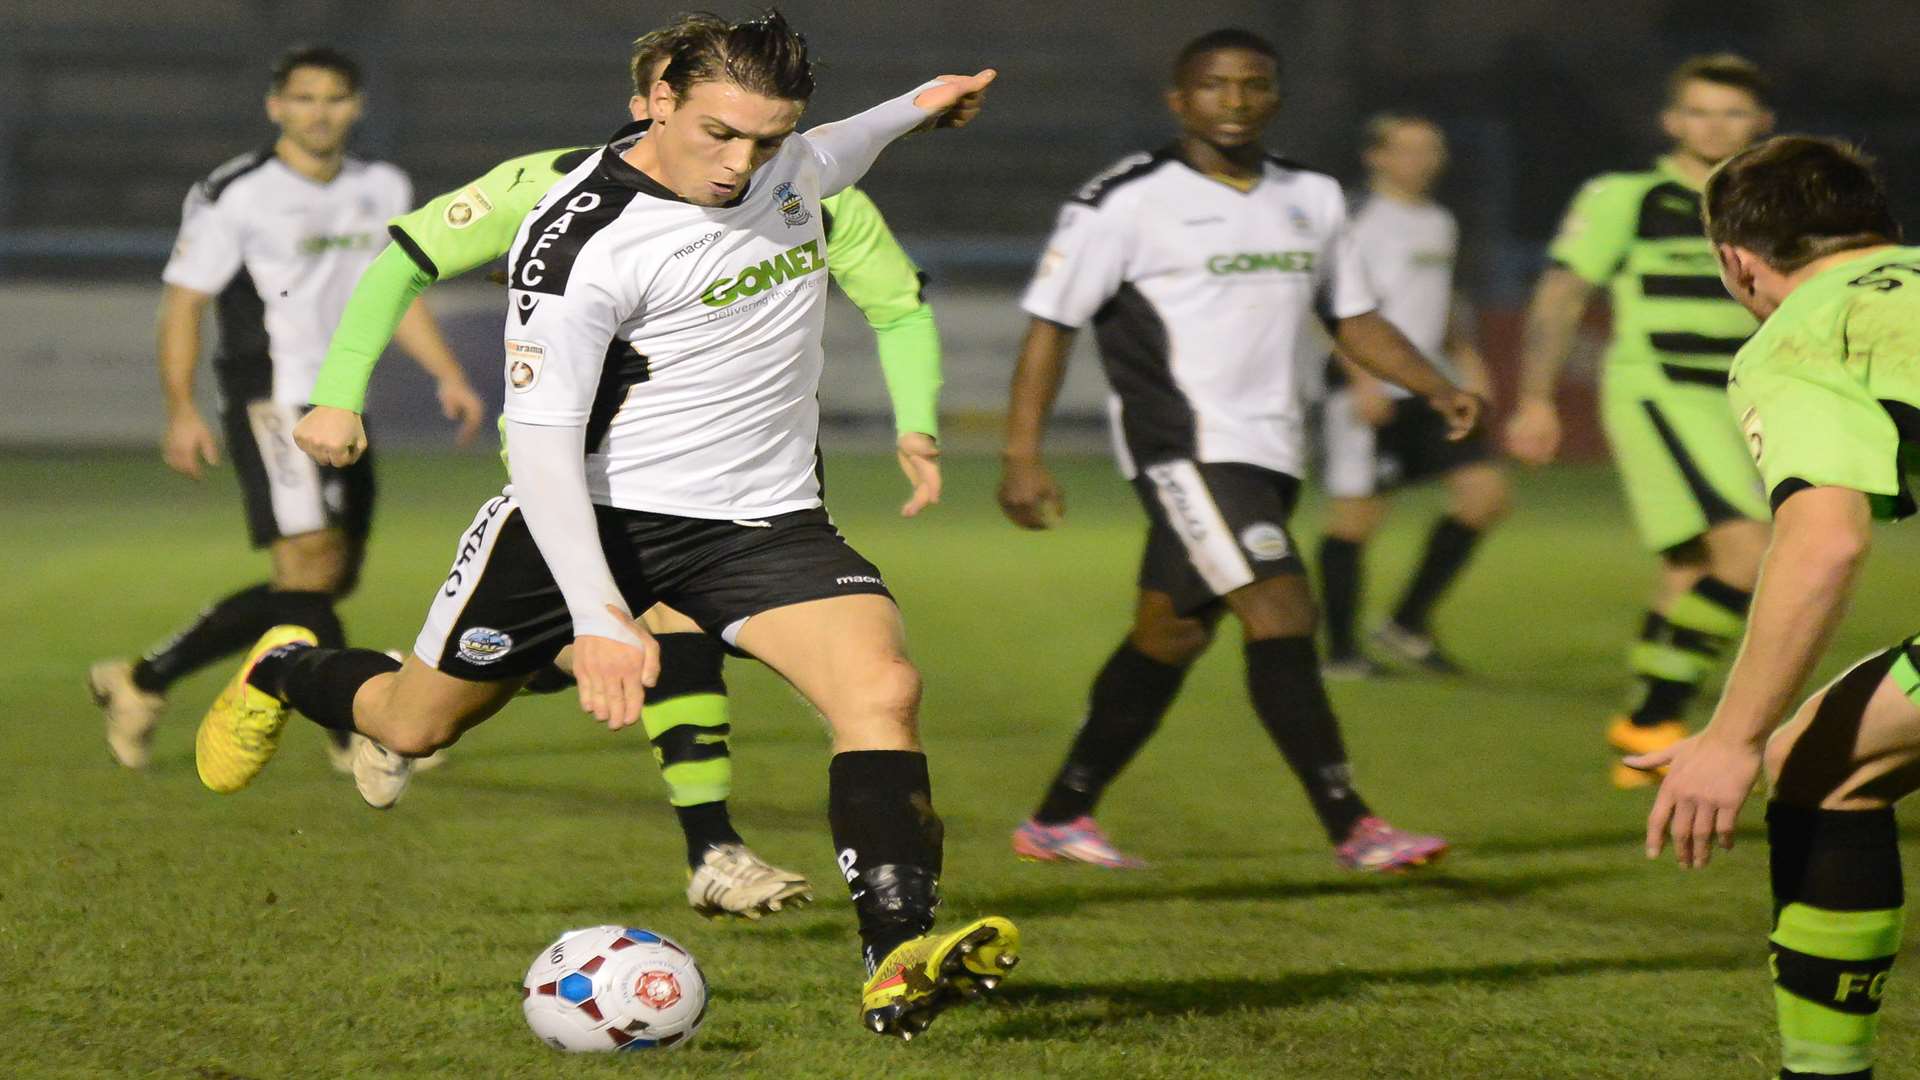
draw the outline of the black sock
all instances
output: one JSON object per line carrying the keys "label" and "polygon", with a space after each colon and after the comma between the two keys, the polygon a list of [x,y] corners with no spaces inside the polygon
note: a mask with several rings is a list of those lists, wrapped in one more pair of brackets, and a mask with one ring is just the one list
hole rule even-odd
{"label": "black sock", "polygon": [[1351,784],[1351,773],[1341,735],[1322,682],[1312,637],[1301,636],[1252,641],[1245,646],[1248,685],[1256,712],[1304,788],[1327,833],[1336,845],[1345,840],[1355,822],[1370,812]]}
{"label": "black sock", "polygon": [[1154,732],[1182,684],[1188,668],[1161,663],[1139,652],[1129,643],[1123,642],[1096,677],[1091,691],[1088,714],[1071,747],[1068,756],[1034,817],[1043,824],[1061,824],[1091,812],[1107,785],[1121,772]]}
{"label": "black sock", "polygon": [[1346,659],[1357,656],[1355,629],[1361,598],[1361,543],[1329,535],[1323,537],[1319,550],[1320,583],[1330,659]]}
{"label": "black sock", "polygon": [[700,867],[707,849],[723,844],[744,844],[743,840],[732,825],[726,802],[720,801],[686,806],[676,806],[674,809],[686,841],[689,867],[696,870]]}
{"label": "black sock", "polygon": [[1432,608],[1451,585],[1468,562],[1481,536],[1480,531],[1450,516],[1445,516],[1433,528],[1421,561],[1393,617],[1398,626],[1417,633],[1425,633]]}
{"label": "black sock", "polygon": [[932,807],[926,757],[918,751],[850,751],[834,755],[829,770],[829,822],[840,868],[849,885],[858,917],[864,957],[869,974],[897,945],[927,932],[932,927],[942,863],[943,825]]}
{"label": "black sock", "polygon": [[270,587],[262,583],[229,595],[203,610],[193,623],[153,649],[134,665],[131,678],[136,686],[150,693],[163,693],[174,681],[248,646],[276,623]]}
{"label": "black sock", "polygon": [[344,644],[344,631],[333,609],[333,596],[323,592],[279,591],[263,583],[230,595],[203,611],[193,624],[148,654],[133,667],[133,682],[147,692],[160,693],[181,677],[245,648],[271,627],[282,624],[300,625],[314,631],[322,646],[338,647]]}
{"label": "black sock", "polygon": [[1819,1077],[1871,1077],[1877,1020],[1888,975],[1899,951],[1904,900],[1897,826],[1893,810],[1841,811],[1810,809],[1774,802],[1767,813],[1775,913],[1770,942],[1777,1015],[1783,1046],[1782,1078]]}
{"label": "black sock", "polygon": [[353,699],[361,687],[373,677],[398,670],[402,664],[381,651],[353,648],[329,649],[296,645],[274,650],[256,663],[247,681],[252,685],[278,698],[326,729],[341,732],[354,732]]}

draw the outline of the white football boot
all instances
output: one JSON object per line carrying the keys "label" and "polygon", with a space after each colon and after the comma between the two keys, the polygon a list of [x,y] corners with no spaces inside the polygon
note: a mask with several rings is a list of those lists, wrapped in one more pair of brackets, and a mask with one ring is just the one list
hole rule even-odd
{"label": "white football boot", "polygon": [[813,898],[811,885],[802,875],[771,866],[743,844],[729,843],[709,847],[699,868],[691,871],[687,899],[696,912],[711,918],[733,915],[757,920],[763,915],[810,903]]}
{"label": "white football boot", "polygon": [[150,761],[150,748],[155,728],[165,705],[165,697],[140,689],[132,680],[132,663],[123,659],[98,661],[89,668],[87,683],[95,704],[102,709],[105,720],[105,736],[111,754],[123,767],[142,770]]}
{"label": "white football boot", "polygon": [[352,767],[356,787],[365,802],[374,809],[387,809],[397,803],[407,787],[415,768],[413,760],[389,750],[374,740],[355,733],[352,739],[354,745]]}

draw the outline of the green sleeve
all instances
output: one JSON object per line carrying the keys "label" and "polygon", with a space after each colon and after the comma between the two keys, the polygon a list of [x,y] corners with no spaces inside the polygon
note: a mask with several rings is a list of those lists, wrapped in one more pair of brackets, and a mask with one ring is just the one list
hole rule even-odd
{"label": "green sleeve", "polygon": [[1574,198],[1549,249],[1550,259],[1567,267],[1584,280],[1595,285],[1605,284],[1619,269],[1633,240],[1637,210],[1643,194],[1642,186],[1627,176],[1614,174],[1598,177],[1588,182]]}
{"label": "green sleeve", "polygon": [[1891,417],[1869,391],[1856,367],[1856,356],[1840,356],[1841,350],[1858,351],[1841,344],[1832,355],[1808,356],[1797,349],[1785,350],[1783,360],[1752,362],[1742,353],[1729,386],[1730,402],[1759,469],[1770,501],[1775,505],[1800,486],[1848,488],[1874,497],[1876,513],[1885,516],[1901,493],[1900,436]]}
{"label": "green sleeve", "polygon": [[412,302],[426,290],[433,280],[398,246],[390,243],[372,262],[358,280],[329,343],[328,350],[309,399],[312,404],[363,412],[366,391],[375,365]]}
{"label": "green sleeve", "polygon": [[446,280],[497,260],[509,253],[520,224],[561,173],[557,161],[570,150],[563,148],[530,154],[501,163],[484,176],[456,190],[442,194],[421,207],[393,220],[388,228],[395,241],[435,280]]}
{"label": "green sleeve", "polygon": [[871,199],[853,187],[822,201],[828,217],[828,267],[834,279],[864,315],[875,333],[876,347],[900,434],[915,432],[938,437],[938,398],[942,382],[940,341],[931,306],[922,297],[922,274],[892,234]]}
{"label": "green sleeve", "polygon": [[370,375],[412,301],[436,281],[454,277],[498,259],[509,251],[522,221],[560,173],[560,159],[571,151],[557,148],[509,160],[468,185],[442,195],[389,223],[392,240],[359,279],[334,333],[309,403],[362,412]]}

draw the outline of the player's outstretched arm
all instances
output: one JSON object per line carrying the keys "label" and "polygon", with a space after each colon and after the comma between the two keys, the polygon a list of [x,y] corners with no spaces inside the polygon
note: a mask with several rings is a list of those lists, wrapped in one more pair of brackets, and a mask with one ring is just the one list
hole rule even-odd
{"label": "player's outstretched arm", "polygon": [[377,361],[415,301],[435,280],[396,244],[388,244],[360,276],[337,325],[308,401],[314,406],[295,426],[295,444],[319,463],[338,467],[351,464],[365,451],[367,443],[361,416],[368,384]]}
{"label": "player's outstretched arm", "polygon": [[1759,774],[1766,738],[1792,708],[1835,632],[1871,543],[1871,511],[1866,495],[1842,487],[1811,487],[1791,495],[1776,511],[1773,533],[1753,599],[1746,634],[1711,723],[1703,732],[1666,750],[1627,759],[1634,768],[1670,767],[1648,820],[1646,854],[1656,859],[1670,834],[1680,866],[1694,868],[1707,866],[1714,842],[1731,849],[1738,815]]}
{"label": "player's outstretched arm", "polygon": [[1561,434],[1555,395],[1560,369],[1571,348],[1595,286],[1569,269],[1553,265],[1542,275],[1530,302],[1525,319],[1519,391],[1515,411],[1505,430],[1510,453],[1528,464],[1541,465],[1551,462],[1558,452]]}
{"label": "player's outstretched arm", "polygon": [[980,111],[986,87],[997,73],[988,68],[972,76],[943,75],[921,87],[848,118],[812,128],[803,135],[822,164],[821,195],[831,195],[860,180],[888,144],[912,131],[935,127],[963,127]]}
{"label": "player's outstretched arm", "polygon": [[1484,413],[1485,402],[1479,397],[1456,386],[1424,357],[1404,336],[1375,310],[1339,320],[1336,325],[1335,342],[1342,354],[1377,377],[1397,384],[1425,398],[1449,421],[1449,438],[1457,440],[1470,434]]}
{"label": "player's outstretched arm", "polygon": [[220,458],[217,443],[194,401],[195,374],[201,346],[200,325],[211,295],[170,283],[165,289],[157,318],[157,359],[168,421],[162,440],[163,460],[173,470],[198,481],[203,475],[203,465],[217,466]]}
{"label": "player's outstretched arm", "polygon": [[1075,334],[1074,329],[1038,317],[1032,318],[1021,348],[1011,388],[1001,482],[997,497],[1004,514],[1019,527],[1034,530],[1050,528],[1064,517],[1065,503],[1062,491],[1041,459],[1045,428],[1065,373],[1067,359]]}
{"label": "player's outstretched arm", "polygon": [[598,539],[599,532],[583,466],[586,454],[584,423],[556,425],[524,423],[509,417],[506,426],[510,477],[525,523],[567,604],[574,628],[573,674],[577,682],[581,707],[614,730],[638,722],[647,690],[659,677],[659,649],[651,635],[635,620],[615,582]]}

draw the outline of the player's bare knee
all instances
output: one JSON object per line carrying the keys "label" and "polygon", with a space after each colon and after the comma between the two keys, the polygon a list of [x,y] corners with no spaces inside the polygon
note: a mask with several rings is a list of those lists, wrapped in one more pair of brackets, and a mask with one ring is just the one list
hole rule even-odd
{"label": "player's bare knee", "polygon": [[340,595],[343,586],[350,586],[357,577],[357,567],[350,544],[337,532],[330,530],[283,538],[275,542],[272,551],[272,586],[278,590],[316,592]]}
{"label": "player's bare knee", "polygon": [[1129,632],[1128,642],[1136,651],[1160,663],[1177,666],[1185,666],[1197,660],[1212,643],[1213,624],[1201,618],[1183,618],[1167,610],[1143,607]]}
{"label": "player's bare knee", "polygon": [[922,679],[916,666],[904,657],[895,657],[876,667],[859,682],[857,713],[910,734],[917,730],[917,718],[922,692]]}
{"label": "player's bare knee", "polygon": [[453,744],[459,738],[458,726],[450,723],[430,721],[383,733],[379,740],[388,750],[406,757],[424,757]]}
{"label": "player's bare knee", "polygon": [[1454,495],[1451,514],[1464,524],[1481,531],[1487,530],[1506,518],[1511,513],[1511,492],[1503,473],[1491,470],[1460,485]]}

